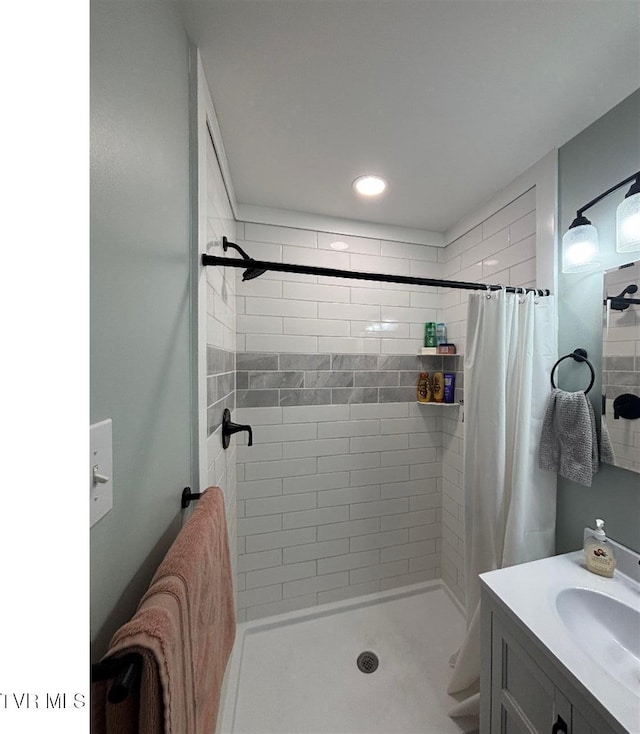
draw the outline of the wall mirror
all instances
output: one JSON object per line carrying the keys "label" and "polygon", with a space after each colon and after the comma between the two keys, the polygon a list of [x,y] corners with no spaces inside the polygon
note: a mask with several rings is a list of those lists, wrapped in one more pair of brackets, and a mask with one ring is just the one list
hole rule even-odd
{"label": "wall mirror", "polygon": [[602,431],[601,460],[619,467],[640,473],[640,260],[607,270],[604,274],[603,322],[602,401]]}

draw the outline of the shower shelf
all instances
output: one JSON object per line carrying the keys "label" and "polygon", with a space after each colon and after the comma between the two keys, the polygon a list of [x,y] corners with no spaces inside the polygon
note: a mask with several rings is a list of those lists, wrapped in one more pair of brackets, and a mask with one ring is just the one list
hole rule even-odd
{"label": "shower shelf", "polygon": [[449,403],[430,401],[432,402],[424,402],[415,400],[415,402],[420,405],[440,406],[451,407],[460,406],[463,404],[460,402]]}
{"label": "shower shelf", "polygon": [[422,347],[418,353],[418,356],[427,356],[448,357],[452,357],[461,356],[457,353],[440,353],[428,351],[426,350],[434,349],[429,347]]}

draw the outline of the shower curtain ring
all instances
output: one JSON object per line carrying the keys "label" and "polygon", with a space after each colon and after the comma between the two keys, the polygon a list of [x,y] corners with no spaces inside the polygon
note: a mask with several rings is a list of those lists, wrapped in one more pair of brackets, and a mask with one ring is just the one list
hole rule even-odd
{"label": "shower curtain ring", "polygon": [[488,299],[491,299],[491,288],[490,284],[485,284],[485,285],[487,292],[485,297]]}

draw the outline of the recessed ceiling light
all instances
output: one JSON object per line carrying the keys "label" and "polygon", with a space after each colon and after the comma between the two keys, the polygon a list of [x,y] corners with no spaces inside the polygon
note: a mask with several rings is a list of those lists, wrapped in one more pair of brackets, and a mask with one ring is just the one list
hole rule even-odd
{"label": "recessed ceiling light", "polygon": [[330,242],[330,247],[335,250],[344,250],[348,249],[348,243],[341,241],[338,240],[331,243]]}
{"label": "recessed ceiling light", "polygon": [[377,196],[384,192],[388,186],[388,182],[382,177],[375,175],[364,175],[357,178],[352,185],[356,192],[364,196]]}

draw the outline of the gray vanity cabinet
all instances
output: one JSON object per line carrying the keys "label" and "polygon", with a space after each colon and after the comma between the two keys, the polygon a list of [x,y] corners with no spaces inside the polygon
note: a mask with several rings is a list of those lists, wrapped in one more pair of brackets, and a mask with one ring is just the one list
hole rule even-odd
{"label": "gray vanity cabinet", "polygon": [[610,727],[565,676],[556,663],[534,644],[516,618],[511,615],[483,587],[481,604],[482,622],[482,652],[480,734],[602,734],[618,734],[618,730]]}

